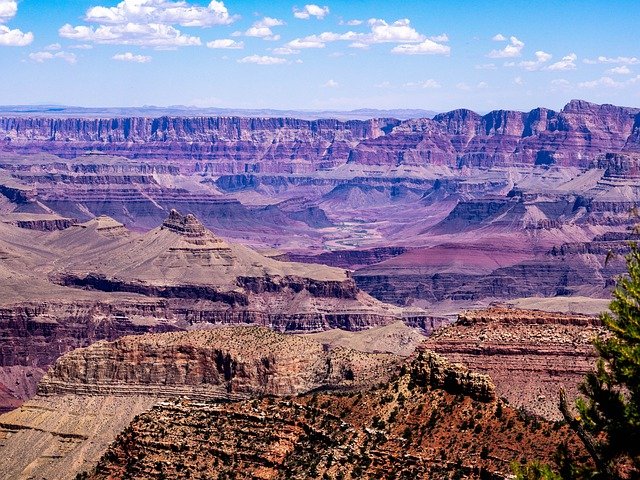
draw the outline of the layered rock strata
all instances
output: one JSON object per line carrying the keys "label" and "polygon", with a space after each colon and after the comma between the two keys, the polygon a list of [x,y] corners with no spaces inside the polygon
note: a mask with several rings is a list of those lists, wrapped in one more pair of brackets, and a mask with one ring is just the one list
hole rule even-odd
{"label": "layered rock strata", "polygon": [[390,375],[399,361],[397,357],[386,354],[367,354],[338,347],[327,351],[319,343],[297,336],[284,336],[265,328],[255,327],[223,327],[205,331],[183,332],[120,338],[114,342],[98,342],[84,349],[77,349],[59,359],[39,383],[39,394],[44,395],[71,393],[86,395],[143,394],[172,397],[184,395],[194,398],[240,399],[260,395],[292,395],[324,387],[339,388],[356,388],[382,381]]}
{"label": "layered rock strata", "polygon": [[450,394],[433,374],[436,370],[448,375],[464,370],[450,367],[437,355],[426,354],[407,366],[401,375],[387,384],[375,389],[343,394],[324,392],[281,400],[255,400],[222,405],[205,402],[176,401],[162,403],[137,418],[113,443],[95,468],[87,472],[89,478],[100,479],[130,475],[139,478],[187,478],[198,473],[210,477],[232,474],[244,478],[385,478],[507,478],[511,473],[509,463],[531,457],[549,459],[560,442],[567,441],[572,452],[585,458],[566,427],[555,428],[548,422],[524,418],[510,407],[488,397],[479,402],[465,393],[479,391],[471,385],[483,386],[485,393],[492,393],[491,384],[485,376],[466,373],[463,390],[451,375]]}
{"label": "layered rock strata", "polygon": [[161,226],[139,237],[117,244],[105,253],[93,252],[75,257],[52,276],[59,284],[111,292],[127,292],[152,297],[183,300],[185,306],[192,302],[206,302],[198,316],[191,318],[191,322],[206,321],[214,323],[256,323],[283,330],[313,330],[335,327],[359,329],[387,323],[404,316],[402,310],[381,303],[360,291],[346,271],[330,267],[278,261],[264,256],[244,246],[225,242],[208,230],[192,215],[181,216],[175,209]]}
{"label": "layered rock strata", "polygon": [[210,330],[124,337],[114,342],[98,342],[89,347],[75,350],[61,357],[40,382],[39,395],[16,410],[0,416],[0,479],[39,477],[67,479],[93,467],[106,447],[135,416],[161,400],[185,396],[192,399],[225,401],[267,396],[295,395],[319,389],[353,390],[367,388],[385,381],[399,370],[403,358],[389,354],[364,353],[340,347],[325,349],[322,344],[302,337],[278,334],[266,328],[250,327],[223,327]]}
{"label": "layered rock strata", "polygon": [[91,150],[111,154],[126,153],[136,158],[179,158],[189,160],[191,170],[222,173],[251,172],[305,172],[334,167],[346,161],[357,164],[470,166],[477,167],[523,165],[555,165],[586,167],[600,153],[638,150],[639,109],[593,104],[574,99],[559,112],[540,108],[525,112],[497,110],[482,116],[467,110],[459,110],[437,115],[432,119],[346,121],[326,120],[308,121],[284,118],[241,118],[237,117],[76,119],[68,118],[0,118],[0,131],[3,135],[2,150],[24,153],[46,152],[72,158]]}
{"label": "layered rock strata", "polygon": [[577,388],[587,372],[593,370],[597,355],[592,343],[595,338],[604,334],[604,329],[596,317],[586,315],[553,313],[533,310],[522,310],[503,307],[492,307],[485,310],[472,311],[461,313],[456,323],[438,331],[424,342],[424,347],[439,353],[450,361],[464,364],[473,370],[489,375],[495,383],[497,395],[506,398],[510,404],[553,420],[562,419],[558,406],[560,388],[565,388],[571,398],[577,395]]}

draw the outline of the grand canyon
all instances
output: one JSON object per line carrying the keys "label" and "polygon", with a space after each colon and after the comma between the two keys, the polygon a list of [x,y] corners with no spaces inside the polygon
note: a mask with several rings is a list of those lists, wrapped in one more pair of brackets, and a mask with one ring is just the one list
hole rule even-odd
{"label": "grand canyon", "polygon": [[483,115],[460,109],[426,118],[347,120],[276,117],[159,117],[39,115],[19,114],[0,118],[0,412],[0,478],[455,478],[509,478],[513,462],[552,461],[559,446],[588,463],[588,456],[557,408],[561,388],[575,399],[582,378],[597,362],[592,340],[608,336],[597,315],[606,309],[616,278],[625,272],[624,255],[639,236],[635,206],[640,199],[640,109],[573,100],[560,110],[493,111]]}

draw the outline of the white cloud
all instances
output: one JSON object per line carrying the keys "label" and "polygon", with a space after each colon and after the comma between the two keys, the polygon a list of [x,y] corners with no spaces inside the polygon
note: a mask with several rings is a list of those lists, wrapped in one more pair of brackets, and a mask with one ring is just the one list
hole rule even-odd
{"label": "white cloud", "polygon": [[319,48],[325,48],[325,42],[319,40],[315,40],[308,38],[306,39],[295,39],[287,43],[285,48],[288,48],[296,50],[300,49]]}
{"label": "white cloud", "polygon": [[428,54],[450,55],[450,46],[440,44],[426,38],[423,42],[416,44],[402,44],[398,45],[392,49],[392,53],[409,55]]}
{"label": "white cloud", "polygon": [[517,65],[526,70],[530,71],[534,71],[539,69],[547,62],[552,58],[552,55],[543,51],[536,51],[534,55],[536,56],[535,60],[523,61],[518,63]]}
{"label": "white cloud", "polygon": [[626,75],[631,74],[631,70],[629,69],[627,65],[621,65],[609,69],[605,72],[612,74]]}
{"label": "white cloud", "polygon": [[231,39],[217,39],[212,41],[207,42],[206,46],[211,49],[240,49],[244,48],[244,43],[240,41],[240,42],[235,41]]}
{"label": "white cloud", "polygon": [[420,82],[409,82],[404,84],[405,87],[418,87],[428,89],[433,89],[440,88],[441,86],[436,80],[432,79],[427,79],[427,80]]}
{"label": "white cloud", "polygon": [[89,9],[84,17],[87,22],[105,25],[122,25],[132,23],[142,24],[155,23],[170,25],[178,25],[186,27],[206,27],[216,25],[228,25],[234,21],[235,17],[230,15],[223,2],[212,0],[207,7],[191,4],[185,1],[174,2],[165,0],[125,0],[112,7],[96,6]]}
{"label": "white cloud", "polygon": [[89,44],[76,44],[78,45],[73,45],[68,48],[74,49],[85,50],[89,50],[93,48],[93,46]]}
{"label": "white cloud", "polygon": [[4,25],[0,25],[0,46],[25,46],[30,44],[33,42],[34,36],[32,32],[25,33],[18,29],[10,29]]}
{"label": "white cloud", "polygon": [[463,82],[461,82],[456,84],[456,88],[463,91],[467,91],[471,90],[471,87],[467,84]]}
{"label": "white cloud", "polygon": [[[519,57],[523,48],[525,44],[516,37],[514,36],[509,37],[509,42],[503,49],[497,50],[492,50],[487,56],[491,58],[508,58]],[[499,41],[495,39],[499,36],[496,36],[492,38],[497,41]],[[505,41],[507,39],[503,37]]]}
{"label": "white cloud", "polygon": [[419,42],[425,39],[423,35],[418,33],[414,28],[410,26],[410,19],[401,19],[389,24],[385,20],[372,18],[368,22],[371,29],[371,33],[367,38],[366,43],[381,43],[394,42],[398,43]]}
{"label": "white cloud", "polygon": [[55,43],[48,45],[45,47],[44,46],[44,50],[49,51],[56,51],[61,49],[61,45],[58,43]]}
{"label": "white cloud", "polygon": [[595,59],[583,59],[584,63],[591,64],[603,63],[606,64],[612,64],[631,65],[640,64],[640,60],[636,57],[625,57],[623,56],[613,57],[600,56]]}
{"label": "white cloud", "polygon": [[283,20],[271,17],[264,17],[263,19],[254,23],[254,26],[263,27],[272,27],[285,25],[285,22]]}
{"label": "white cloud", "polygon": [[286,59],[277,57],[269,56],[251,55],[238,60],[238,63],[249,63],[261,65],[274,65],[286,63]]}
{"label": "white cloud", "polygon": [[339,25],[356,26],[360,25],[364,22],[362,20],[356,19],[351,19],[353,20],[343,21],[339,21]]}
{"label": "white cloud", "polygon": [[324,84],[322,86],[326,88],[336,88],[340,85],[335,80],[331,79]]}
{"label": "white cloud", "polygon": [[295,18],[307,20],[313,17],[320,20],[324,18],[329,12],[329,7],[325,6],[321,7],[315,4],[306,4],[303,9],[293,8],[293,14]]}
{"label": "white cloud", "polygon": [[138,63],[147,63],[152,60],[152,56],[138,55],[134,54],[130,52],[115,54],[112,58],[114,60],[127,62]]}
{"label": "white cloud", "polygon": [[244,35],[251,37],[264,38],[262,39],[276,41],[280,39],[280,35],[274,34],[271,28],[276,26],[280,26],[286,24],[282,20],[270,17],[265,17],[258,21],[254,22],[250,28],[244,32]]}
{"label": "white cloud", "polygon": [[84,20],[97,25],[85,25],[73,26],[67,23],[59,29],[59,35],[64,38],[85,42],[105,44],[151,46],[160,49],[168,49],[180,47],[202,45],[199,37],[183,33],[174,27],[177,25],[187,27],[207,27],[215,25],[227,25],[235,21],[236,17],[231,15],[222,2],[213,0],[206,6],[195,5],[185,1],[153,0],[123,0],[114,7],[95,6],[88,9]]}
{"label": "white cloud", "polygon": [[449,40],[449,38],[447,34],[446,33],[442,33],[442,34],[434,36],[429,37],[429,39],[435,42],[448,42]]}
{"label": "white cloud", "polygon": [[507,39],[505,36],[499,33],[495,35],[492,38],[493,41],[506,41]]}
{"label": "white cloud", "polygon": [[0,0],[0,23],[5,23],[11,19],[16,15],[18,8],[17,2],[14,0]]}
{"label": "white cloud", "polygon": [[587,81],[578,83],[578,87],[583,88],[589,88],[604,87],[616,88],[624,86],[622,82],[618,82],[611,78],[606,76],[599,79],[591,81]]}
{"label": "white cloud", "polygon": [[79,26],[73,27],[69,23],[59,29],[59,35],[64,38],[86,42],[92,42],[102,44],[137,45],[161,48],[172,48],[186,46],[196,46],[201,45],[201,39],[197,37],[183,34],[172,26],[160,24],[130,24],[125,25],[105,26],[100,26],[96,28],[89,26]]}
{"label": "white cloud", "polygon": [[576,64],[575,63],[577,59],[577,55],[575,53],[571,53],[565,56],[559,61],[548,66],[548,70],[555,71],[563,71],[572,70],[576,68]]}
{"label": "white cloud", "polygon": [[483,89],[488,88],[488,84],[486,82],[482,81],[476,85],[477,90],[478,89]]}
{"label": "white cloud", "polygon": [[391,87],[391,83],[388,81],[383,81],[383,82],[373,85],[377,88],[389,88]]}
{"label": "white cloud", "polygon": [[15,0],[0,0],[0,46],[25,46],[30,44],[33,42],[34,36],[32,32],[26,32],[26,33],[19,29],[12,29],[2,24],[12,19],[16,14],[19,6]]}
{"label": "white cloud", "polygon": [[33,52],[29,54],[29,58],[33,61],[39,63],[43,63],[48,60],[59,59],[66,61],[67,63],[74,64],[77,62],[77,58],[75,54],[61,51],[54,53],[49,52],[51,51],[41,51],[39,52]]}
{"label": "white cloud", "polygon": [[286,46],[293,49],[318,48],[324,48],[326,43],[340,41],[350,41],[349,48],[369,48],[372,44],[391,43],[399,43],[391,52],[402,54],[440,54],[449,55],[450,47],[441,44],[433,40],[433,38],[448,39],[445,33],[430,39],[419,33],[412,27],[408,19],[401,19],[389,24],[385,20],[372,18],[367,22],[370,29],[369,33],[358,33],[350,31],[344,33],[324,32],[320,34],[295,39],[287,43]]}
{"label": "white cloud", "polygon": [[513,79],[514,83],[521,86],[524,85],[524,81],[521,76],[518,76]]}

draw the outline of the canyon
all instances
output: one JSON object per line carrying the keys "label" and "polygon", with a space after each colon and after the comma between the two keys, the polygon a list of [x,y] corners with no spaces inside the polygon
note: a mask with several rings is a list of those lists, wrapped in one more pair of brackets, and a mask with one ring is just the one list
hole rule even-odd
{"label": "canyon", "polygon": [[[37,396],[16,410],[0,416],[0,449],[4,478],[40,477],[56,478],[116,478],[129,475],[138,478],[188,477],[194,474],[213,476],[234,472],[241,476],[265,478],[305,478],[341,473],[347,477],[376,476],[390,469],[398,475],[439,476],[455,472],[465,476],[506,478],[511,461],[532,457],[550,460],[559,444],[567,441],[573,454],[585,458],[568,427],[524,415],[497,397],[497,388],[488,376],[471,371],[423,348],[408,358],[388,353],[364,353],[342,346],[327,347],[316,340],[273,332],[267,328],[234,326],[209,330],[131,336],[74,350],[60,358],[39,384]],[[47,445],[47,449],[25,449],[26,445]]]}
{"label": "canyon", "polygon": [[559,111],[541,108],[526,112],[496,110],[482,116],[464,108],[426,118],[349,120],[248,117],[139,117],[7,116],[0,118],[0,208],[4,222],[41,230],[67,228],[73,221],[84,222],[105,214],[135,231],[149,231],[161,224],[172,209],[195,215],[220,238],[246,244],[273,258],[337,266],[355,271],[353,277],[359,287],[383,301],[406,306],[443,305],[438,313],[455,313],[446,306],[452,302],[463,306],[519,297],[588,295],[607,298],[614,277],[623,271],[622,261],[604,264],[603,247],[621,251],[634,236],[634,208],[640,195],[640,109],[573,100]]}
{"label": "canyon", "polygon": [[359,289],[347,271],[338,268],[273,260],[247,247],[222,240],[207,229],[191,214],[184,215],[172,210],[161,226],[145,233],[132,232],[111,218],[103,216],[59,230],[33,230],[0,223],[1,281],[0,328],[2,332],[0,343],[0,410],[12,409],[31,396],[46,370],[64,353],[103,340],[112,340],[125,335],[204,329],[221,324],[259,325],[286,332],[310,332],[333,328],[359,330],[405,320],[429,330],[444,322],[419,309],[407,309],[380,302]]}
{"label": "canyon", "polygon": [[464,108],[419,119],[404,115],[376,118],[254,117],[140,110],[137,116],[120,112],[0,113],[0,478],[266,478],[378,478],[384,474],[402,478],[508,478],[512,463],[536,458],[550,463],[563,443],[580,462],[588,458],[557,409],[560,388],[577,397],[579,382],[596,364],[593,340],[607,335],[597,315],[605,310],[617,277],[625,272],[624,256],[640,238],[637,205],[640,200],[640,109],[573,100],[559,111],[541,108],[526,112],[498,110],[481,115]]}

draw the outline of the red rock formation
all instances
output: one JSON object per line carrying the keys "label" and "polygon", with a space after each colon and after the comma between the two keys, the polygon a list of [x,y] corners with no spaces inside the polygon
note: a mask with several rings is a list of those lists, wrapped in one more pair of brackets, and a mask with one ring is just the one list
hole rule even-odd
{"label": "red rock formation", "polygon": [[482,310],[461,313],[456,323],[435,332],[421,347],[438,352],[450,361],[462,363],[473,370],[487,374],[495,381],[497,395],[506,398],[512,405],[552,419],[562,419],[559,409],[559,389],[563,386],[572,397],[577,395],[577,386],[583,379],[585,374],[593,369],[597,355],[592,343],[593,339],[605,331],[598,319],[592,316],[495,307]]}

